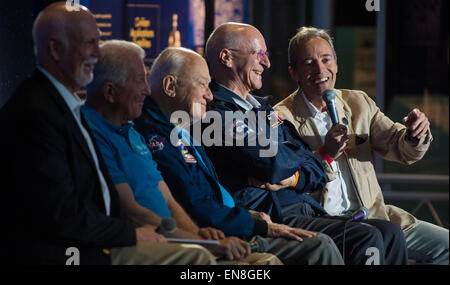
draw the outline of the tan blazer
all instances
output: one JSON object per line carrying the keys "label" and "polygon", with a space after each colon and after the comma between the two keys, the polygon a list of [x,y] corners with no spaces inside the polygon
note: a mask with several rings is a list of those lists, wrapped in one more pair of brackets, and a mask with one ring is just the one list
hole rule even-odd
{"label": "tan blazer", "polygon": [[[432,140],[432,136],[430,132],[420,140],[416,147],[405,140],[406,127],[400,123],[395,123],[382,113],[371,98],[365,92],[353,90],[336,90],[336,107],[340,123],[347,121],[348,132],[350,140],[346,151],[364,204],[370,211],[369,218],[387,220],[391,221],[399,225],[405,232],[417,226],[418,220],[412,215],[404,210],[394,206],[385,204],[381,189],[378,183],[373,165],[373,151],[384,159],[405,164],[410,164],[421,159],[427,151]],[[336,175],[332,170],[330,166],[317,151],[321,147],[322,142],[305,101],[297,90],[274,107],[278,114],[284,119],[292,122],[301,136],[311,147],[316,155],[321,159],[330,180],[335,179]],[[323,206],[326,207],[328,192],[327,187],[313,195]]]}

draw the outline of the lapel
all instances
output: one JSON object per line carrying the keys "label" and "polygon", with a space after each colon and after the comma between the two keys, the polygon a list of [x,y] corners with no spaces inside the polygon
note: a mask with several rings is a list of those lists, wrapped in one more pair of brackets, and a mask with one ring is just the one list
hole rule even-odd
{"label": "lapel", "polygon": [[[65,118],[67,123],[66,125],[70,128],[75,140],[81,149],[86,158],[88,159],[91,165],[95,170],[96,168],[92,155],[90,151],[87,143],[77,123],[70,110],[67,110],[69,111],[65,113]],[[95,146],[95,140],[85,119],[81,111],[80,110],[82,124],[88,133],[94,146]],[[97,153],[97,157],[99,156],[99,152],[95,152]]]}
{"label": "lapel", "polygon": [[[33,74],[39,82],[42,82],[45,86],[50,96],[53,100],[59,109],[62,113],[63,119],[66,123],[64,125],[68,127],[70,131],[70,133],[75,139],[84,154],[91,164],[94,169],[96,164],[94,162],[88,146],[74,117],[71,111],[64,100],[61,95],[58,91],[50,81],[43,73],[36,69],[35,73]],[[93,139],[92,135],[91,137],[92,141]]]}
{"label": "lapel", "polygon": [[[192,140],[191,139],[188,146],[187,146],[190,153],[194,156],[197,161],[197,165],[209,176],[213,178],[215,178],[213,176],[215,173],[213,168],[201,146],[199,146],[191,145]],[[191,136],[189,132],[189,136]],[[188,138],[192,139],[192,137]]]}
{"label": "lapel", "polygon": [[[291,111],[294,115],[294,119],[299,123],[298,130],[301,137],[310,145],[312,149],[316,149],[320,147],[323,143],[316,127],[313,119],[310,114],[308,107],[305,102],[298,90],[292,94],[292,107]],[[336,96],[336,109],[340,124],[347,122],[348,133],[351,138],[354,132],[352,125],[352,116],[350,108],[345,103],[342,97],[342,91],[334,89]],[[348,144],[348,149],[354,149],[355,144],[355,140],[350,140]]]}
{"label": "lapel", "polygon": [[[96,167],[92,155],[81,131],[71,111],[64,100],[61,95],[48,78],[43,73],[36,69],[32,76],[46,88],[47,94],[52,100],[61,113],[64,124],[67,127],[69,135],[72,136],[82,151],[81,151],[88,160],[95,172]],[[107,183],[111,199],[111,216],[118,216],[117,197],[115,192],[111,191],[114,187],[113,183],[112,183],[94,139],[89,127],[80,109],[82,123],[90,136],[96,152],[97,154],[100,169]],[[100,189],[96,194],[99,200],[103,201],[103,196]],[[104,204],[102,201],[99,205],[106,214],[106,209],[104,208]],[[100,184],[99,178],[97,178],[98,184]],[[96,174],[95,177],[98,177]]]}
{"label": "lapel", "polygon": [[349,135],[350,139],[348,142],[347,148],[347,152],[352,152],[355,148],[355,139],[354,133],[355,135],[354,129],[352,123],[352,115],[351,110],[347,104],[345,103],[346,101],[344,100],[342,92],[340,90],[334,89],[334,90],[336,94],[336,109],[338,114],[338,118],[340,123],[346,125],[348,130],[348,137]]}
{"label": "lapel", "polygon": [[323,144],[321,140],[320,136],[314,123],[313,119],[310,114],[310,112],[307,106],[298,90],[291,95],[293,101],[291,105],[292,107],[291,111],[292,111],[294,115],[294,119],[299,123],[298,130],[299,135],[310,145],[312,149],[316,149]]}
{"label": "lapel", "polygon": [[[201,169],[207,173],[207,175],[214,179],[217,179],[217,175],[213,166],[209,159],[204,151],[202,146],[196,148],[198,152],[198,154],[202,156],[202,159],[204,163],[201,163]],[[207,165],[204,165],[205,163]]]}

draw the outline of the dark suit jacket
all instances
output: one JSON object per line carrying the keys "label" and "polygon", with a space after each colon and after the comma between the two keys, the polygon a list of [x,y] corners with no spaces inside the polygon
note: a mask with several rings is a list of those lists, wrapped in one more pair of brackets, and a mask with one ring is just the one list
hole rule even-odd
{"label": "dark suit jacket", "polygon": [[109,256],[104,253],[104,248],[136,245],[135,227],[119,219],[119,204],[118,195],[111,181],[99,152],[97,152],[101,169],[110,189],[111,199],[111,216],[106,215],[99,179],[88,147],[71,112],[61,96],[44,74],[37,70],[20,85],[9,101],[0,111],[0,192],[0,211],[3,222],[0,237],[0,263],[15,263],[64,264],[69,257],[65,255],[67,247],[77,247],[80,252],[80,264],[103,264],[111,262]]}

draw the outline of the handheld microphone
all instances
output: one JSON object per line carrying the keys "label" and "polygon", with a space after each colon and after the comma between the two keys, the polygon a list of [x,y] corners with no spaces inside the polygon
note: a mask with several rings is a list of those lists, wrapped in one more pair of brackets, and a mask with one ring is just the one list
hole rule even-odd
{"label": "handheld microphone", "polygon": [[334,91],[330,89],[328,89],[323,93],[322,98],[325,102],[333,125],[337,125],[339,122],[335,101],[336,95]]}
{"label": "handheld microphone", "polygon": [[249,243],[250,247],[252,253],[256,252],[257,253],[263,253],[267,252],[268,245],[267,241],[260,236],[258,235],[257,235],[253,237]]}
{"label": "handheld microphone", "polygon": [[353,213],[350,219],[352,221],[358,221],[367,219],[369,214],[369,210],[366,207],[362,206],[359,209]]}
{"label": "handheld microphone", "polygon": [[170,217],[166,217],[162,219],[161,224],[157,227],[156,232],[159,234],[164,235],[169,234],[174,232],[176,228],[176,221],[174,218]]}
{"label": "handheld microphone", "polygon": [[[353,171],[348,159],[347,153],[344,151],[343,153],[350,173],[350,177],[356,191],[357,197],[360,202],[361,206],[358,210],[353,213],[350,219],[353,221],[359,221],[363,219],[367,219],[369,214],[369,210],[365,207],[361,197],[360,192],[354,177]],[[333,125],[335,125],[339,123],[335,100],[336,99],[336,95],[334,91],[329,89],[323,93],[322,98],[325,102]]]}
{"label": "handheld microphone", "polygon": [[346,221],[344,225],[343,238],[342,253],[344,261],[345,259],[345,247],[346,233],[346,229],[349,222],[358,222],[362,220],[368,219],[369,214],[369,210],[366,207],[362,206],[352,214],[350,218]]}

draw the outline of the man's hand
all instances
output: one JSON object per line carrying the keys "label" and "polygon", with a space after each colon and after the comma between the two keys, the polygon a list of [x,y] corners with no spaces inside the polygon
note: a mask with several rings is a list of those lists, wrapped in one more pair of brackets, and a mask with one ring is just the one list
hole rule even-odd
{"label": "man's hand", "polygon": [[267,222],[268,223],[272,223],[271,219],[269,215],[263,212],[258,212],[253,210],[249,210],[250,214],[254,217],[259,218]]}
{"label": "man's hand", "polygon": [[220,240],[220,244],[218,249],[218,253],[222,255],[224,255],[227,260],[241,260],[241,261],[247,258],[250,254],[251,253],[250,246],[248,243],[236,237],[227,237],[227,238]]}
{"label": "man's hand", "polygon": [[338,124],[333,126],[327,133],[325,137],[325,142],[323,146],[323,149],[328,156],[334,160],[340,157],[345,150],[346,147],[349,140],[347,133],[347,126],[340,124]]}
{"label": "man's hand", "polygon": [[162,235],[159,234],[155,232],[155,227],[147,224],[143,226],[136,228],[136,237],[138,242],[167,242],[166,238]]}
{"label": "man's hand", "polygon": [[272,191],[278,191],[278,190],[294,186],[296,179],[295,173],[294,175],[281,181],[276,184],[271,184],[268,182],[264,182],[260,181],[255,178],[251,177],[248,178],[248,184],[251,186]]}
{"label": "man's hand", "polygon": [[429,130],[430,123],[428,119],[424,113],[419,110],[420,109],[414,108],[408,115],[408,116],[403,118],[403,123],[408,129],[410,133],[410,136],[414,138],[421,139]]}
{"label": "man's hand", "polygon": [[198,234],[200,236],[208,240],[220,240],[225,239],[225,234],[221,231],[214,228],[208,227],[204,228],[200,228]]}
{"label": "man's hand", "polygon": [[298,228],[292,228],[286,225],[274,223],[269,223],[268,226],[268,236],[271,237],[277,238],[278,237],[283,237],[293,239],[302,242],[304,238],[308,238],[315,237],[316,233],[302,229]]}

